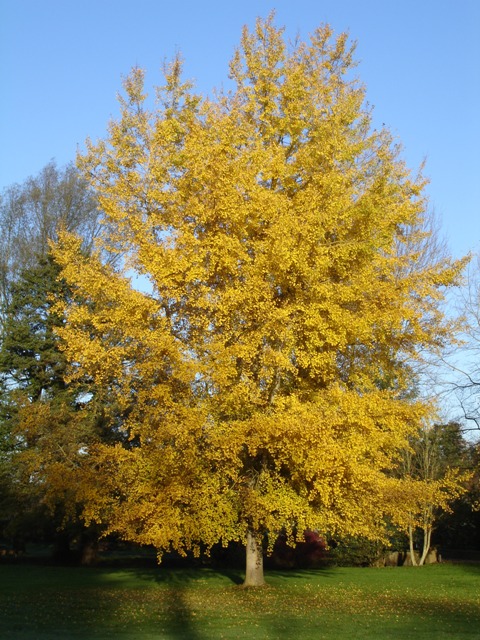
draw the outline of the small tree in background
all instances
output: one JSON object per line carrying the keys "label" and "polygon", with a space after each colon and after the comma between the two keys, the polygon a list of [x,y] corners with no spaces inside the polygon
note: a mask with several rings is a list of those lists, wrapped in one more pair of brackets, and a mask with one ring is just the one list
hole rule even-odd
{"label": "small tree in background", "polygon": [[[402,468],[406,485],[410,487],[413,500],[407,515],[406,528],[408,535],[412,565],[423,565],[430,549],[433,532],[441,512],[451,512],[451,504],[466,492],[471,473],[465,469],[467,445],[462,436],[459,423],[424,425],[419,433],[410,439],[410,447],[405,451]],[[418,559],[415,552],[417,531],[420,535],[420,551]]]}

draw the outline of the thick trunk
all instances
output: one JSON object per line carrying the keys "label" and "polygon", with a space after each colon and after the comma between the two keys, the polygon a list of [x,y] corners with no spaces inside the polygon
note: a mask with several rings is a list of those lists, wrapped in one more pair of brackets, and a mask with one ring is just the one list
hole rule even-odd
{"label": "thick trunk", "polygon": [[81,549],[81,564],[87,566],[91,566],[97,563],[98,559],[98,541],[95,539],[91,539],[87,538],[82,540]]}
{"label": "thick trunk", "polygon": [[244,587],[257,587],[264,586],[263,555],[263,551],[262,546],[253,532],[249,530],[247,534],[246,555],[246,571],[245,580],[243,584]]}

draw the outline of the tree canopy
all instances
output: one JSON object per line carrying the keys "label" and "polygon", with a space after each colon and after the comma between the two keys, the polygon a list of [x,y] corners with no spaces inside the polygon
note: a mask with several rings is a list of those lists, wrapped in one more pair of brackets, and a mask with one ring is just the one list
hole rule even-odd
{"label": "tree canopy", "polygon": [[[290,540],[306,529],[380,537],[383,521],[404,509],[407,493],[391,472],[407,439],[430,409],[427,403],[411,400],[412,367],[424,350],[437,348],[449,339],[450,328],[439,308],[444,288],[454,284],[463,265],[438,255],[423,260],[428,213],[423,176],[411,174],[389,131],[373,129],[363,86],[353,77],[353,47],[344,33],[336,38],[329,27],[319,27],[308,41],[289,45],[271,17],[244,33],[229,70],[235,88],[212,99],[200,97],[183,78],[178,57],[168,67],[154,107],[149,106],[142,70],[135,68],[126,80],[120,118],[110,124],[106,139],[89,144],[77,162],[97,194],[106,219],[93,257],[82,256],[79,239],[64,232],[54,252],[77,298],[62,308],[68,322],[60,331],[73,377],[87,374],[112,390],[126,417],[120,427],[135,446],[92,446],[96,475],[84,480],[86,518],[106,522],[125,537],[156,546],[158,550],[208,547],[218,541],[241,540],[249,544],[247,584],[261,582],[261,544],[282,530]],[[100,258],[104,249],[122,254],[122,268],[105,265]],[[132,274],[148,279],[147,291],[136,290]]]}
{"label": "tree canopy", "polygon": [[59,228],[64,228],[72,232],[79,233],[84,239],[85,246],[91,246],[97,230],[99,216],[98,203],[93,193],[74,165],[70,164],[60,169],[52,159],[37,175],[30,177],[21,184],[13,184],[5,188],[0,195],[0,304],[4,311],[10,300],[11,287],[20,278],[23,271],[31,267],[36,268],[39,258],[45,258],[49,251],[49,242],[56,239]]}

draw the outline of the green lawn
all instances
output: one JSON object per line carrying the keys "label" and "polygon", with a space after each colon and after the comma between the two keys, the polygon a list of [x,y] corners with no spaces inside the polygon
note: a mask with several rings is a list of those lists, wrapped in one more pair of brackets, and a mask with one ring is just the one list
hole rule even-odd
{"label": "green lawn", "polygon": [[358,639],[405,640],[480,639],[480,565],[433,565],[420,568],[410,567],[377,569],[341,568],[295,572],[271,572],[267,574],[268,587],[258,590],[244,590],[239,587],[241,573],[198,570],[71,568],[14,564],[0,566],[0,637],[6,640],[105,639],[157,639],[213,640],[218,639],[327,640]]}

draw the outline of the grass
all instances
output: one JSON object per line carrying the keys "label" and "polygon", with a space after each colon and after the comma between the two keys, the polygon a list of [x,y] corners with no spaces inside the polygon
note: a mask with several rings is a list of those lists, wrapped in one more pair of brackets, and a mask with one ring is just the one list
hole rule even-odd
{"label": "grass", "polygon": [[193,570],[76,568],[13,564],[0,566],[0,637],[10,640],[111,639],[161,640],[165,639],[208,640],[224,639],[287,640],[336,640],[345,638],[367,640],[414,640],[480,639],[480,565],[439,565],[376,569],[344,568],[291,572],[271,572],[267,574],[268,587],[258,590],[240,589],[241,573],[197,569]]}

